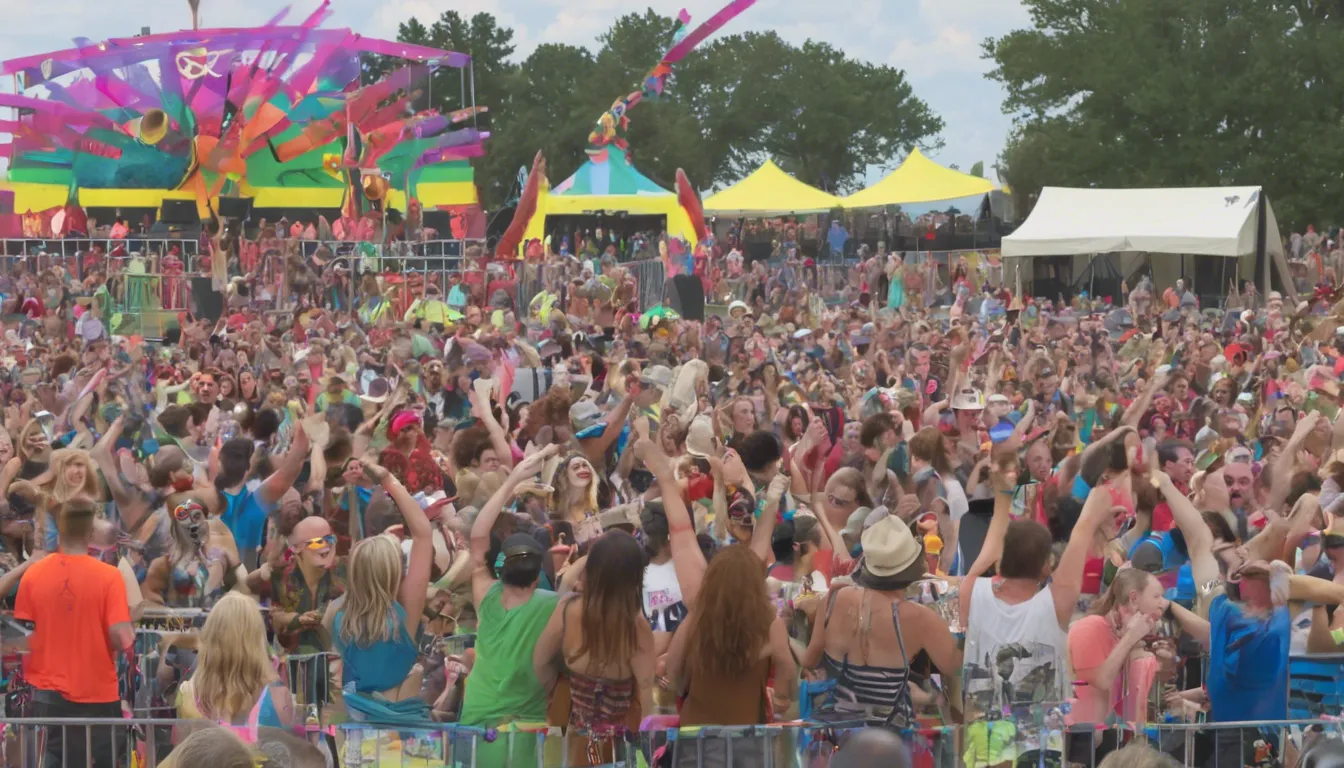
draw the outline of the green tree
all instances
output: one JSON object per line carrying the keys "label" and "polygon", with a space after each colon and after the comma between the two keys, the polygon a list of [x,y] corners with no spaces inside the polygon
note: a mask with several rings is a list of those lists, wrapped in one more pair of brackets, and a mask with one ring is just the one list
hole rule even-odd
{"label": "green tree", "polygon": [[1035,26],[986,42],[985,53],[997,65],[990,75],[1007,89],[1005,107],[1016,123],[1000,161],[1002,175],[1027,205],[1044,185],[1140,187],[1152,186],[1264,185],[1282,222],[1297,227],[1336,214],[1333,201],[1344,192],[1344,181],[1336,171],[1344,160],[1344,80],[1334,65],[1338,51],[1344,49],[1344,21],[1337,0],[1025,0]]}
{"label": "green tree", "polygon": [[545,44],[538,47],[502,84],[508,96],[508,115],[501,116],[492,104],[492,132],[486,156],[475,161],[478,188],[486,207],[497,207],[507,203],[516,189],[517,170],[521,167],[529,168],[538,149],[544,152],[548,162],[548,177],[554,185],[575,171],[586,157],[584,150],[588,134],[598,115],[584,95],[595,66],[592,55],[584,48],[561,44]]}
{"label": "green tree", "polygon": [[984,165],[983,161],[978,161],[973,164],[969,172],[971,175],[983,178],[984,176]]}
{"label": "green tree", "polygon": [[[942,121],[916,96],[901,71],[856,60],[823,42],[792,46],[772,32],[747,32],[706,43],[676,66],[663,96],[641,102],[630,114],[628,137],[636,166],[655,182],[670,188],[679,167],[702,189],[736,182],[769,157],[806,182],[842,192],[861,184],[866,165],[885,162],[915,146],[937,148]],[[485,157],[473,161],[483,204],[489,209],[508,203],[520,166],[529,166],[538,148],[546,152],[550,182],[558,183],[582,165],[589,132],[615,99],[640,89],[641,80],[672,42],[675,20],[647,11],[618,18],[592,50],[564,44],[542,45],[521,62],[514,62],[513,33],[484,12],[467,19],[449,10],[427,27],[413,18],[400,26],[398,39],[473,55],[477,104],[488,106],[491,136]],[[433,76],[432,105],[446,112],[470,104],[460,96],[459,72],[445,69]],[[369,81],[387,72],[394,63],[374,59],[365,65]]]}

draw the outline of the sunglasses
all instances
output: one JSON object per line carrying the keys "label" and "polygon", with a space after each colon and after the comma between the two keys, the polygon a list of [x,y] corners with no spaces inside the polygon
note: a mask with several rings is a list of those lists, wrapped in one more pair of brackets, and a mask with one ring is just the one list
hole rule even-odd
{"label": "sunglasses", "polygon": [[88,554],[97,559],[101,559],[107,554],[118,550],[118,546],[114,544],[112,545],[96,545],[92,544],[88,546]]}
{"label": "sunglasses", "polygon": [[192,517],[193,513],[198,511],[204,513],[204,507],[200,504],[196,502],[189,502],[178,505],[174,508],[173,513],[174,518],[179,521],[187,521]]}
{"label": "sunglasses", "polygon": [[329,534],[325,536],[311,539],[309,539],[303,542],[303,547],[309,550],[319,550],[323,548],[327,548],[332,547],[336,544],[337,538],[334,534]]}

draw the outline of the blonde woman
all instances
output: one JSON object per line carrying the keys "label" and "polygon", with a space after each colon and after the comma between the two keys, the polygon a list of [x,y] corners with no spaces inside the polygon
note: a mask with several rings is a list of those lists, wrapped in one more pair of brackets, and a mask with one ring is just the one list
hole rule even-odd
{"label": "blonde woman", "polygon": [[567,521],[573,525],[577,542],[582,543],[601,535],[602,530],[598,515],[600,511],[598,500],[599,481],[592,464],[582,453],[575,452],[567,455],[557,468],[552,485],[555,489],[556,505],[551,514],[553,519]]}
{"label": "blonde woman", "polygon": [[52,513],[63,503],[77,499],[96,503],[101,501],[101,492],[94,462],[86,451],[70,448],[52,451],[48,470],[32,480],[18,479],[8,486],[10,492],[26,499],[33,504],[36,510],[33,524],[35,549],[47,552],[55,552],[57,545],[57,531]]}
{"label": "blonde woman", "polygon": [[247,727],[254,738],[257,727],[288,727],[293,719],[293,697],[283,681],[279,679],[267,645],[265,626],[259,605],[250,598],[238,593],[229,593],[220,599],[210,612],[200,632],[196,670],[178,689],[177,706],[180,718],[214,720],[226,725]]}
{"label": "blonde woman", "polygon": [[329,606],[324,620],[341,660],[346,709],[361,710],[365,698],[376,694],[390,703],[405,702],[408,708],[427,709],[418,699],[423,673],[417,666],[419,632],[427,595],[433,557],[433,531],[425,512],[396,477],[382,467],[363,464],[362,469],[369,478],[382,485],[401,513],[410,539],[409,566],[403,566],[403,546],[390,535],[376,535],[359,542],[350,553],[345,595]]}

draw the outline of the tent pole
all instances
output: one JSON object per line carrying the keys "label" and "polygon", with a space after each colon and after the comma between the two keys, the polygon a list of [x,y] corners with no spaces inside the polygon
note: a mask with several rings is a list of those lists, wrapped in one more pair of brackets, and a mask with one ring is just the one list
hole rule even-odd
{"label": "tent pole", "polygon": [[1267,249],[1266,214],[1266,197],[1262,188],[1258,199],[1257,212],[1257,223],[1256,250],[1257,262],[1263,266],[1263,289],[1261,293],[1262,299],[1267,301],[1267,297],[1271,289],[1271,275],[1272,267]]}
{"label": "tent pole", "polygon": [[[1223,290],[1221,286],[1226,282],[1225,276],[1226,274],[1226,257],[1221,259],[1220,270],[1219,291]],[[1226,305],[1227,295],[1225,295],[1223,304]]]}

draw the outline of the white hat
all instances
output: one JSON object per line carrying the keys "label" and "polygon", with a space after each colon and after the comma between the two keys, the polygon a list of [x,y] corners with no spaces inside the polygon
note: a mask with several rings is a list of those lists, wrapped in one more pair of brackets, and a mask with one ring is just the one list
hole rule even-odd
{"label": "white hat", "polygon": [[985,400],[983,395],[979,390],[972,388],[963,388],[954,395],[951,406],[952,410],[982,410],[985,405]]}
{"label": "white hat", "polygon": [[750,307],[744,302],[740,300],[732,301],[728,308],[728,313],[731,318],[733,316],[733,312],[737,309],[742,309],[747,314],[752,314]]}
{"label": "white hat", "polygon": [[861,537],[863,556],[863,570],[869,575],[879,578],[896,576],[916,564],[923,553],[922,545],[916,541],[907,524],[898,517],[888,515],[864,530]]}
{"label": "white hat", "polygon": [[689,426],[685,442],[687,453],[698,458],[707,458],[711,456],[717,456],[717,446],[712,421],[708,415],[701,415],[692,420]]}
{"label": "white hat", "polygon": [[649,384],[656,387],[661,390],[665,390],[672,385],[674,376],[672,370],[666,366],[660,365],[653,365],[643,370],[640,379],[641,383]]}
{"label": "white hat", "polygon": [[1002,404],[1011,405],[1011,402],[1006,395],[1000,393],[996,393],[989,396],[987,400],[987,404]]}

